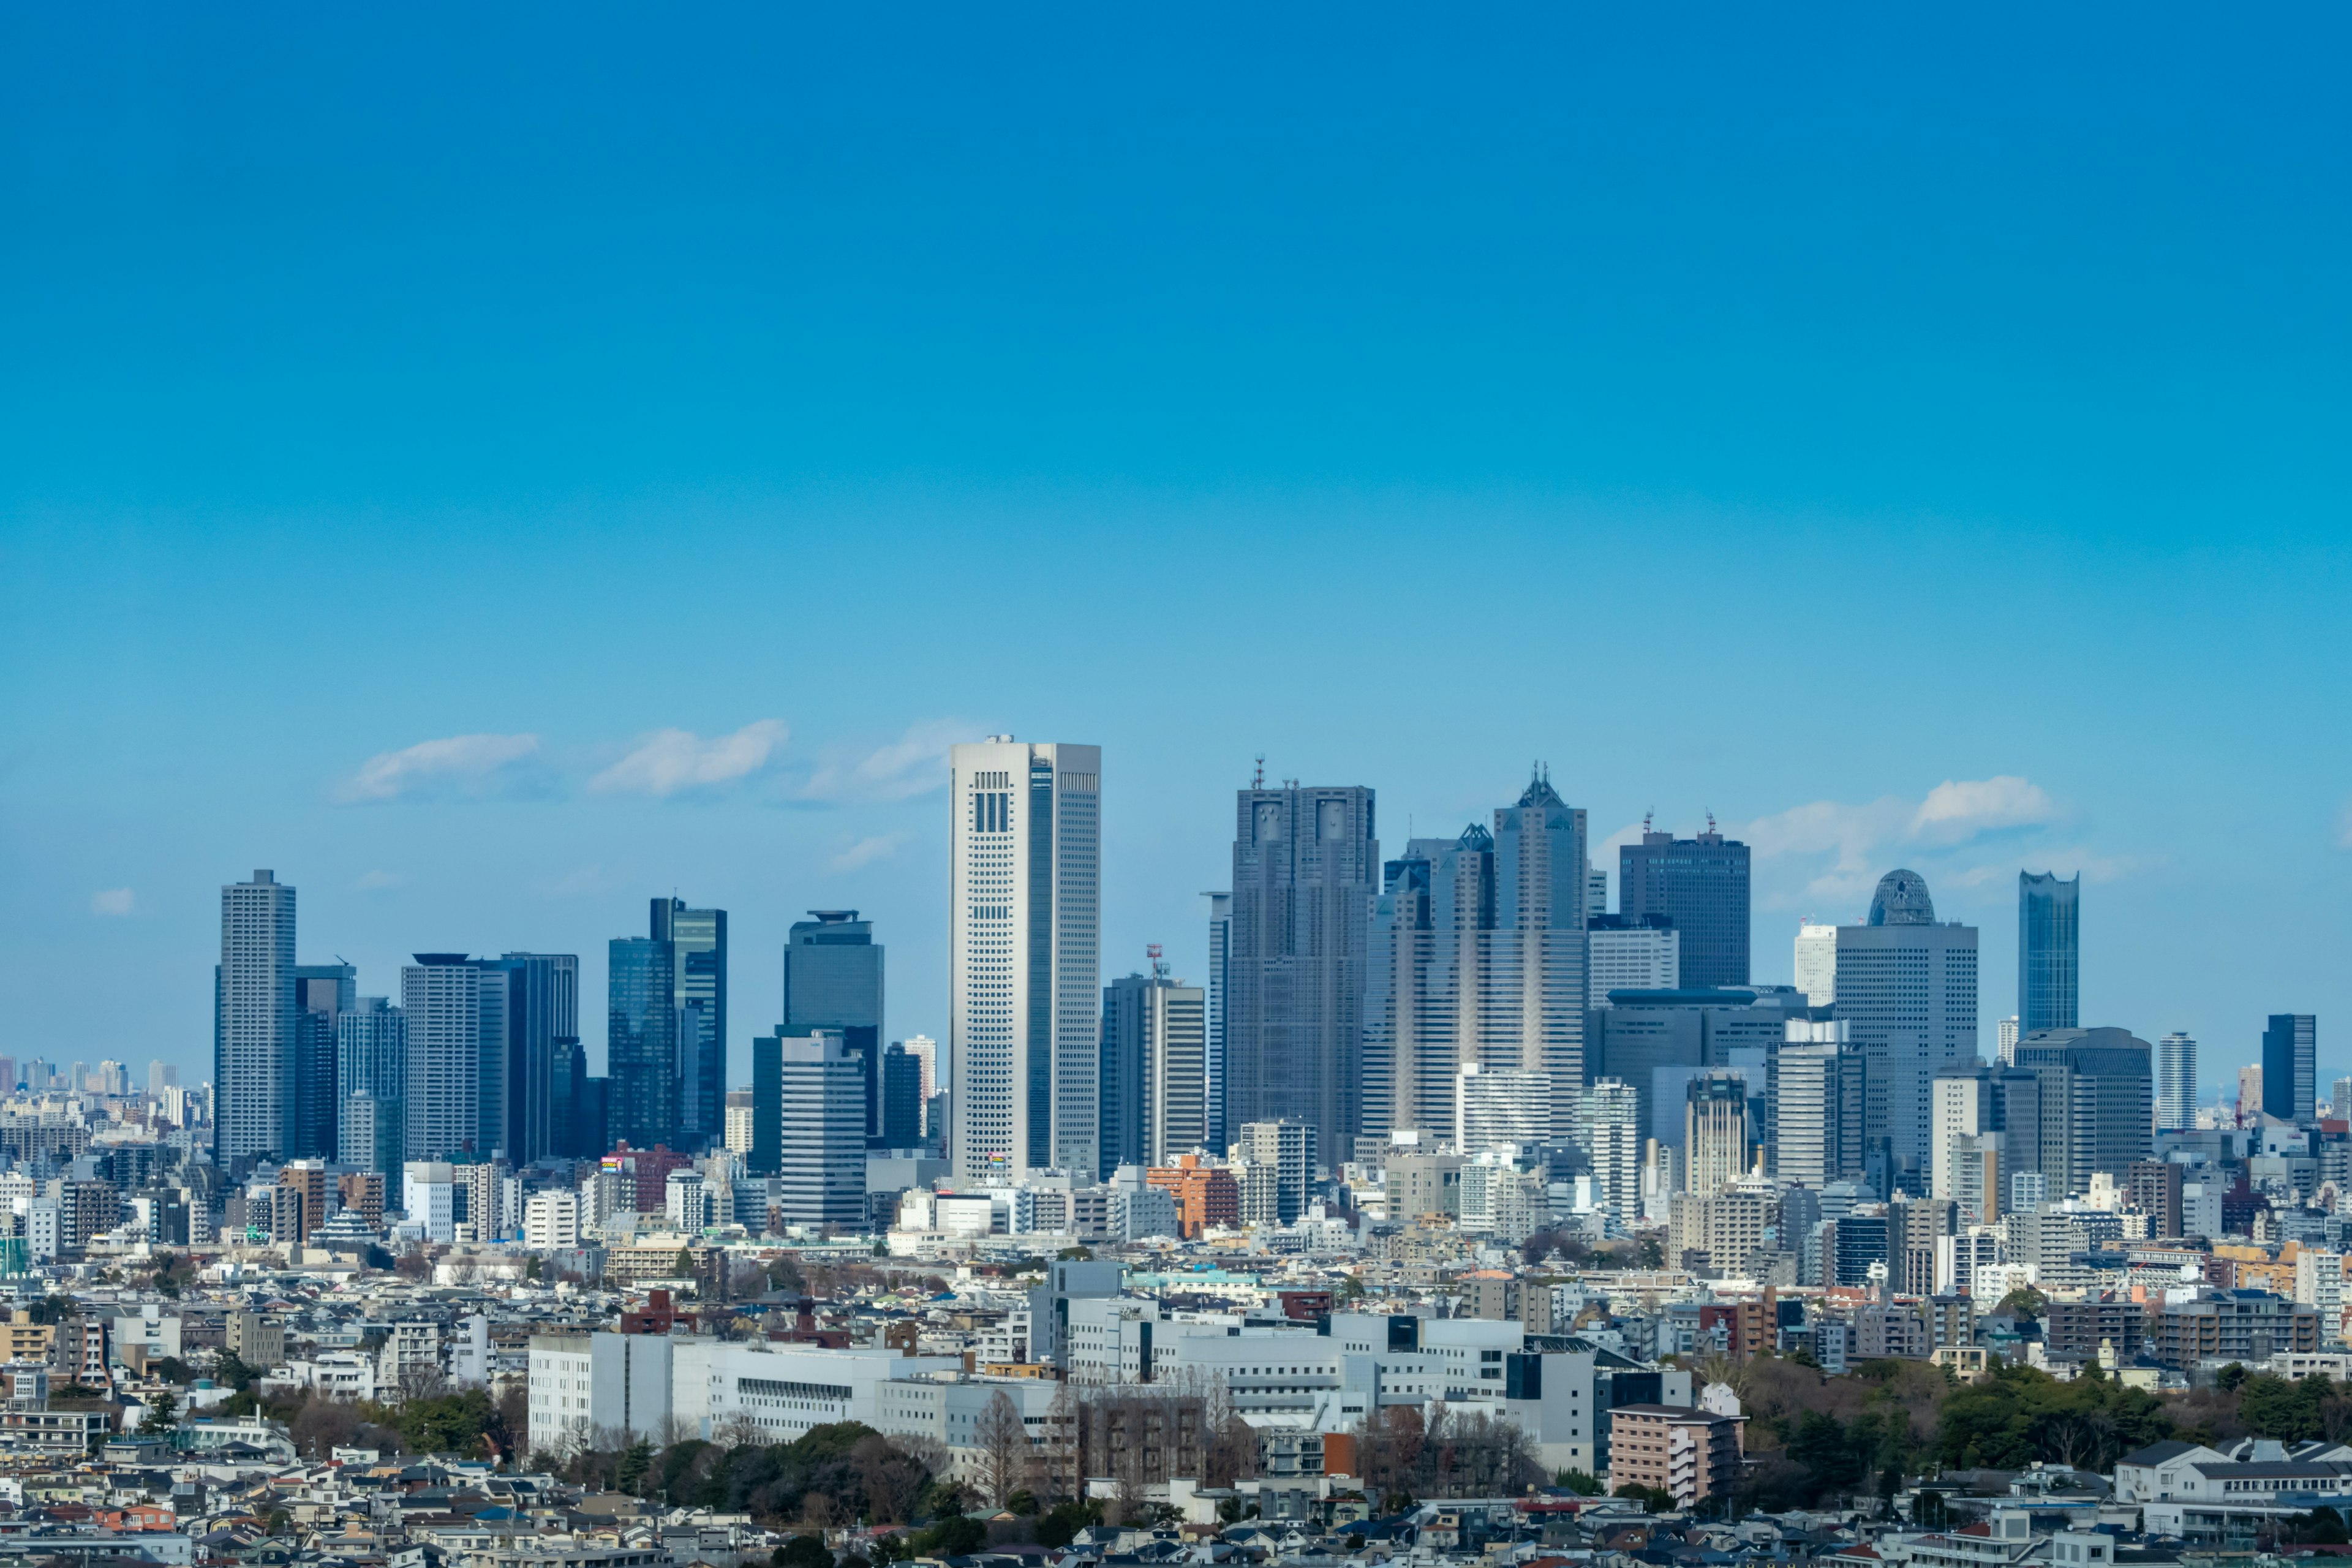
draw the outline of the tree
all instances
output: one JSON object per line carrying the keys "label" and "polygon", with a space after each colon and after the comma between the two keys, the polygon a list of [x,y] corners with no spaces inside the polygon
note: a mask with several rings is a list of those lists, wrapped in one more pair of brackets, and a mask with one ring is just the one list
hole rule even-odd
{"label": "tree", "polygon": [[1604,1489],[1601,1481],[1595,1477],[1582,1469],[1568,1468],[1558,1472],[1555,1478],[1555,1485],[1581,1496],[1591,1497],[1602,1495]]}
{"label": "tree", "polygon": [[171,1432],[177,1426],[177,1402],[172,1394],[164,1391],[151,1404],[140,1425],[139,1430],[144,1434],[163,1434]]}
{"label": "tree", "polygon": [[2020,1285],[2003,1297],[1995,1309],[1996,1313],[2010,1312],[2039,1319],[2047,1310],[2047,1298],[2032,1285]]}
{"label": "tree", "polygon": [[824,1545],[821,1535],[796,1534],[772,1554],[773,1568],[833,1568],[834,1553]]}
{"label": "tree", "polygon": [[992,1394],[975,1426],[975,1443],[980,1451],[977,1479],[986,1500],[1000,1507],[1024,1484],[1030,1458],[1027,1435],[1019,1412],[1008,1394],[1001,1388]]}
{"label": "tree", "polygon": [[652,1444],[640,1437],[629,1446],[621,1458],[615,1479],[620,1490],[635,1493],[650,1468],[653,1456]]}

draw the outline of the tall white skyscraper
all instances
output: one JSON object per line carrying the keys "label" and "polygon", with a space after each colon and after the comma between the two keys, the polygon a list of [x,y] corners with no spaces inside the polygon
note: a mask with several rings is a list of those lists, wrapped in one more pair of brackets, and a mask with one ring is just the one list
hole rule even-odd
{"label": "tall white skyscraper", "polygon": [[1579,1093],[1577,1102],[1577,1137],[1590,1159],[1595,1201],[1614,1205],[1620,1215],[1630,1222],[1640,1211],[1642,1141],[1639,1123],[1640,1103],[1632,1087],[1614,1078],[1603,1078]]}
{"label": "tall white skyscraper", "polygon": [[[2160,1131],[2193,1128],[2195,1121],[2197,1072],[2197,1042],[2184,1033],[2177,1032],[2162,1037],[2157,1045],[2155,1076],[2157,1126]],[[2338,1116],[2346,1114],[2340,1104],[2336,1111]]]}
{"label": "tall white skyscraper", "polygon": [[1089,745],[1017,742],[1008,735],[951,748],[951,908],[950,1056],[952,1079],[953,1154],[959,1178],[976,1181],[1049,1167],[1090,1173],[1097,1168],[1100,969],[1100,748]]}
{"label": "tall white skyscraper", "polygon": [[2012,1015],[1998,1020],[1997,1026],[1996,1059],[1999,1065],[2005,1067],[2014,1065],[2015,1052],[2021,1031],[2021,1019],[2017,1015]]}
{"label": "tall white skyscraper", "polygon": [[222,887],[222,956],[216,974],[215,1061],[215,1158],[223,1163],[240,1155],[287,1154],[291,1151],[294,1079],[298,1021],[295,990],[296,944],[296,889],[276,881],[271,870],[258,869],[249,882]]}
{"label": "tall white skyscraper", "polygon": [[1807,922],[1801,923],[1794,948],[1794,984],[1812,1005],[1826,1005],[1834,1002],[1837,946],[1836,926]]}

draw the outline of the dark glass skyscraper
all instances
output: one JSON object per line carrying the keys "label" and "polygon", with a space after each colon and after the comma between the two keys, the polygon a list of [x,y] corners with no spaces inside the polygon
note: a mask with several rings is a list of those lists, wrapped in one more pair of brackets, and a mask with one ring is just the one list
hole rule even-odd
{"label": "dark glass skyscraper", "polygon": [[809,910],[813,919],[792,925],[783,954],[783,1037],[801,1037],[821,1028],[840,1030],[846,1048],[859,1059],[866,1093],[867,1136],[883,1138],[881,1062],[885,989],[885,948],[872,940],[872,922],[859,920],[857,910]]}
{"label": "dark glass skyscraper", "polygon": [[638,1149],[673,1143],[678,1138],[677,1052],[677,1020],[674,994],[674,955],[670,942],[646,938],[611,940],[608,949],[608,1073],[611,1099],[609,1116],[611,1136]]}
{"label": "dark glass skyscraper", "polygon": [[338,1018],[356,1004],[356,969],[347,963],[295,966],[295,1039],[292,1131],[289,1157],[334,1159],[338,1152]]}
{"label": "dark glass skyscraper", "polygon": [[1620,846],[1619,913],[1634,919],[1655,912],[1670,916],[1680,935],[1680,984],[1686,988],[1747,985],[1750,976],[1750,852],[1743,842],[1727,840],[1709,821],[1709,829],[1688,840],[1645,830],[1639,844]]}
{"label": "dark glass skyscraper", "polygon": [[1332,1162],[1348,1159],[1361,1111],[1361,1015],[1370,904],[1379,889],[1380,858],[1371,788],[1360,786],[1300,787],[1237,791],[1229,951],[1225,959],[1224,1127],[1229,1134],[1247,1122],[1290,1120],[1316,1128],[1318,1148]]}
{"label": "dark glass skyscraper", "polygon": [[651,937],[672,949],[673,1000],[678,1015],[674,1031],[677,1079],[674,1142],[680,1148],[697,1148],[718,1142],[722,1136],[728,1023],[727,914],[721,910],[691,908],[677,899],[652,900]]}
{"label": "dark glass skyscraper", "polygon": [[2042,1029],[2074,1028],[2078,1026],[2079,921],[2080,876],[2063,881],[2052,873],[2035,874],[2020,871],[2019,889],[2018,1025],[2021,1037]]}
{"label": "dark glass skyscraper", "polygon": [[2265,1116],[2306,1126],[2315,1119],[2316,1086],[2315,1061],[2315,1015],[2273,1015],[2269,1016],[2263,1038],[2263,1110]]}
{"label": "dark glass skyscraper", "polygon": [[504,1125],[503,1146],[510,1162],[519,1167],[550,1154],[572,1154],[568,1140],[560,1147],[556,1130],[559,1096],[563,1101],[563,1120],[570,1121],[571,1084],[557,1088],[559,1047],[565,1043],[576,1048],[578,1035],[578,961],[575,955],[509,952],[498,962],[509,972],[509,1026],[501,1110]]}
{"label": "dark glass skyscraper", "polygon": [[920,1146],[923,1134],[923,1105],[920,1062],[895,1042],[882,1056],[880,1130],[878,1135],[881,1146],[890,1149],[911,1149]]}

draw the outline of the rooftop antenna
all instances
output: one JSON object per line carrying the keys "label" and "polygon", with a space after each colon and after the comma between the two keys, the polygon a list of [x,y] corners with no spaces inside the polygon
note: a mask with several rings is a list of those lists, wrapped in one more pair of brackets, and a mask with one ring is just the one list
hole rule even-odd
{"label": "rooftop antenna", "polygon": [[1707,830],[1711,835],[1716,831],[1716,820],[1713,816],[1711,809],[1706,812]]}
{"label": "rooftop antenna", "polygon": [[1160,943],[1147,943],[1146,951],[1151,977],[1156,980],[1165,980],[1168,976],[1168,970],[1163,959],[1163,949]]}
{"label": "rooftop antenna", "polygon": [[1645,837],[1651,833],[1654,812],[1654,807],[1645,811],[1643,826],[1643,831]]}
{"label": "rooftop antenna", "polygon": [[1261,791],[1264,787],[1264,769],[1265,754],[1261,752],[1255,754],[1252,789]]}

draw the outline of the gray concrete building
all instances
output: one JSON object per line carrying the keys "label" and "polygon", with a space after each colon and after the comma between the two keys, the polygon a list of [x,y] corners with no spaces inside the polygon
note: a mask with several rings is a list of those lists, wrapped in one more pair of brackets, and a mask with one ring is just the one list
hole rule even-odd
{"label": "gray concrete building", "polygon": [[295,987],[297,906],[295,888],[277,881],[272,871],[259,868],[249,882],[222,887],[222,955],[215,977],[215,1155],[224,1165],[239,1156],[287,1155],[295,1130],[298,1015]]}
{"label": "gray concrete building", "polygon": [[1836,928],[1835,1010],[1867,1061],[1864,1137],[1870,1147],[1885,1150],[1891,1173],[1915,1191],[1927,1191],[1932,1160],[1932,1082],[1938,1074],[1978,1056],[1978,931],[1969,925],[1937,922],[1929,889],[1916,872],[1901,868],[1882,877],[1864,923]]}

